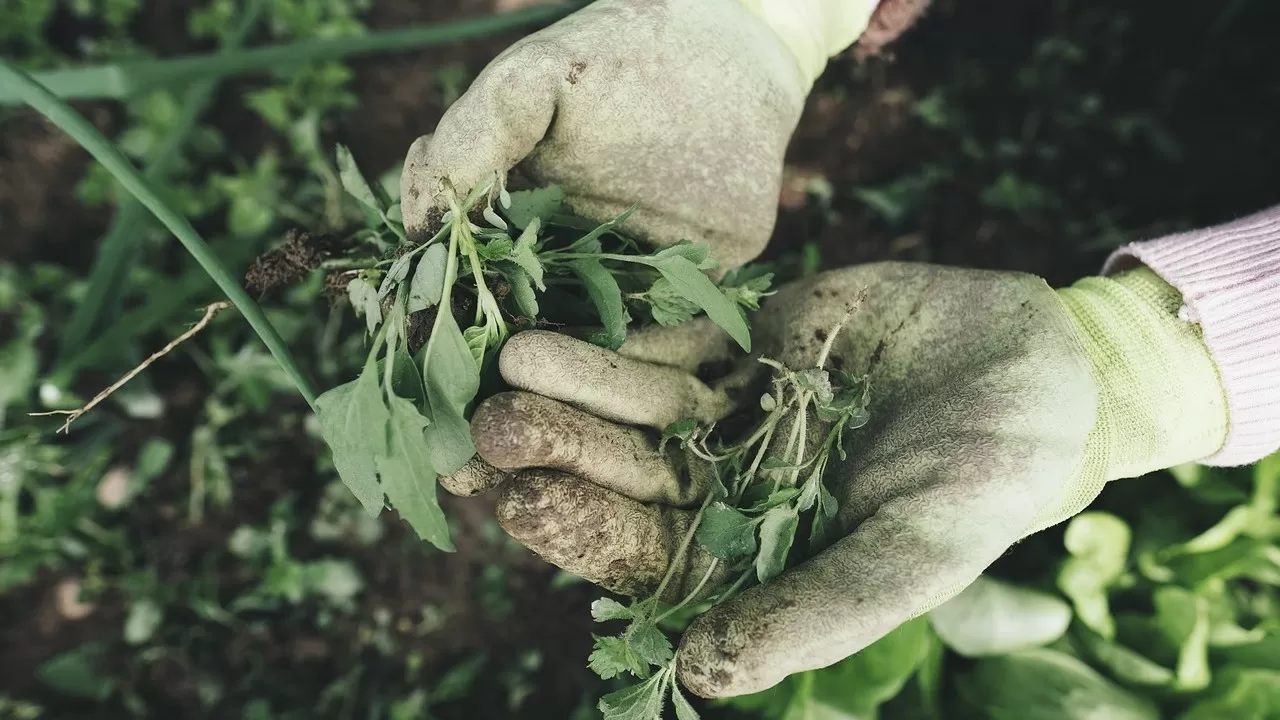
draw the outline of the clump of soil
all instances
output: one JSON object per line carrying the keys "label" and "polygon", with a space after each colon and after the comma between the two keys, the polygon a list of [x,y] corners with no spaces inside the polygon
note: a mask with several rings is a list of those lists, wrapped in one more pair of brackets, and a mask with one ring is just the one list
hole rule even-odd
{"label": "clump of soil", "polygon": [[282,246],[259,255],[246,272],[245,279],[246,288],[252,293],[261,297],[271,292],[299,281],[311,272],[320,267],[321,263],[331,255],[336,245],[335,239],[326,235],[313,235],[304,231],[289,230]]}

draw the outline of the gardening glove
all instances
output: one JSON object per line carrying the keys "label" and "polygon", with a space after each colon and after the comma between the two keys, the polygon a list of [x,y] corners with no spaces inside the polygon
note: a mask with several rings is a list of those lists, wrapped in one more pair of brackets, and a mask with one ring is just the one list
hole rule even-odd
{"label": "gardening glove", "polygon": [[[833,341],[828,367],[869,376],[870,422],[846,433],[847,461],[833,457],[824,481],[839,502],[836,541],[816,556],[696,618],[684,635],[678,654],[678,677],[691,691],[708,698],[762,691],[792,673],[836,663],[959,592],[1018,540],[1081,512],[1108,481],[1207,457],[1225,442],[1227,415],[1221,380],[1195,325],[1178,319],[1179,293],[1144,267],[1109,278],[1090,278],[1057,292],[1032,275],[887,262],[832,271],[784,287],[752,318],[756,350],[797,370],[814,366],[830,331],[862,292],[866,301]],[[706,422],[731,412],[735,394],[705,384],[689,373],[701,359],[724,357],[711,332],[682,333],[680,327],[615,354],[563,336],[534,331],[513,336],[500,358],[500,370],[516,391],[489,399],[476,410],[471,433],[484,460],[518,474],[501,487],[497,514],[506,531],[553,563],[620,593],[652,592],[690,519],[699,488],[679,473],[678,458],[657,453],[649,429],[688,415]],[[677,571],[682,588],[706,563],[695,556]]]}
{"label": "gardening glove", "polygon": [[498,189],[516,164],[536,184],[562,186],[570,210],[597,223],[611,220],[635,204],[637,208],[624,227],[629,234],[657,246],[685,240],[707,241],[723,272],[745,263],[762,252],[774,225],[785,152],[811,86],[829,56],[852,43],[866,26],[876,0],[601,0],[514,44],[491,62],[462,97],[447,110],[433,134],[418,139],[408,151],[402,178],[402,217],[411,237],[419,240],[434,232],[448,206],[444,182],[460,195],[495,179]]}

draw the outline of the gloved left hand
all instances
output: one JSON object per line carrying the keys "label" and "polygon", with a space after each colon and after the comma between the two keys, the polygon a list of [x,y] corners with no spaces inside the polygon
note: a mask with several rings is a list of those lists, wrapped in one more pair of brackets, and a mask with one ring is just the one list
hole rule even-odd
{"label": "gloved left hand", "polygon": [[[1216,453],[1226,437],[1226,405],[1217,370],[1194,326],[1177,318],[1181,295],[1145,268],[1055,291],[1032,275],[889,263],[835,270],[782,288],[752,319],[757,351],[798,370],[814,366],[826,337],[851,301],[865,290],[866,302],[833,342],[830,365],[870,377],[870,424],[848,433],[848,461],[830,463],[824,481],[838,501],[837,541],[818,555],[700,616],[685,633],[678,652],[678,677],[692,692],[709,698],[765,690],[790,673],[829,666],[959,592],[1019,539],[1082,511],[1107,482]],[[478,452],[490,464],[518,474],[500,488],[498,520],[510,534],[551,562],[616,592],[653,593],[690,521],[703,487],[678,456],[662,455],[647,431],[689,416],[708,424],[735,408],[737,382],[709,386],[690,374],[704,361],[726,357],[725,335],[701,321],[638,333],[616,354],[565,336],[535,330],[513,336],[500,357],[500,371],[517,390],[488,399],[475,412],[471,430]],[[699,579],[709,559],[695,551],[677,570],[677,587]]]}

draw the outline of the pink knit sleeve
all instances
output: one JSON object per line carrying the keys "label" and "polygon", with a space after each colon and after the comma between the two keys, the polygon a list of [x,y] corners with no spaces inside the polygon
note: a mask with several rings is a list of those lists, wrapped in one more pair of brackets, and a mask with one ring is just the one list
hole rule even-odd
{"label": "pink knit sleeve", "polygon": [[1143,263],[1183,294],[1182,318],[1200,325],[1204,339],[1219,370],[1228,402],[1229,428],[1225,446],[1202,464],[1228,466],[1255,462],[1280,448],[1280,205],[1222,225],[1123,246],[1108,259],[1103,271],[1108,275]]}

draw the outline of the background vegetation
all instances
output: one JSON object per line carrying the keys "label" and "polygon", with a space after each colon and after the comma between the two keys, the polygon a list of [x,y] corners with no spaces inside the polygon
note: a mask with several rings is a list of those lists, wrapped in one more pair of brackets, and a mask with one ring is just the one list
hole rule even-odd
{"label": "background vegetation", "polygon": [[[0,717],[439,718],[589,718],[603,686],[588,669],[593,590],[542,563],[502,535],[483,500],[446,500],[458,553],[437,553],[389,515],[372,522],[337,480],[305,402],[241,317],[228,312],[59,436],[60,420],[27,413],[75,407],[189,326],[221,295],[176,242],[64,133],[0,95],[0,248]],[[886,59],[835,62],[816,88],[792,149],[772,257],[794,272],[887,258],[1027,270],[1061,285],[1093,271],[1118,243],[1227,219],[1280,201],[1280,59],[1270,48],[1280,8],[1257,0],[1179,6],[1156,1],[943,0]],[[347,144],[365,169],[394,191],[400,158],[494,54],[550,15],[494,0],[15,0],[0,6],[0,53],[28,71],[107,64],[97,75],[62,76],[55,87],[139,165],[237,273],[296,228],[340,234],[362,223],[362,211],[343,195],[331,149]],[[964,603],[913,624],[836,668],[794,678],[767,695],[706,708],[706,717],[1280,718],[1280,460],[1214,472],[1193,466],[1112,485],[1089,514],[1018,545]],[[363,356],[353,322],[314,275],[263,303],[308,376],[325,388],[352,376]],[[342,40],[348,48],[396,50],[342,57],[328,49],[214,76],[237,48]],[[222,60],[173,65],[165,58],[218,51]],[[412,37],[386,31],[478,19]]]}

